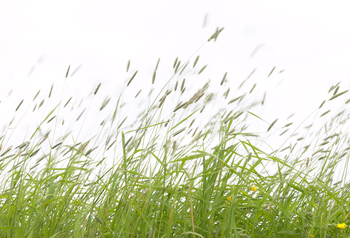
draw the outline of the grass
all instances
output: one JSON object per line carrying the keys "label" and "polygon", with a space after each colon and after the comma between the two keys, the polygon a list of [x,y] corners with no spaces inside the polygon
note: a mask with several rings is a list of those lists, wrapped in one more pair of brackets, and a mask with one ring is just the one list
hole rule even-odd
{"label": "grass", "polygon": [[[218,102],[217,94],[209,93],[210,83],[205,84],[192,96],[184,94],[192,77],[199,77],[207,66],[200,63],[191,58],[183,63],[177,58],[173,66],[173,75],[156,96],[148,95],[145,109],[132,125],[124,126],[131,121],[123,112],[123,94],[113,103],[113,99],[105,99],[99,110],[111,109],[111,114],[102,122],[91,127],[101,127],[100,133],[80,142],[75,141],[78,137],[69,132],[58,139],[54,135],[64,123],[61,119],[72,98],[59,102],[56,107],[45,114],[28,139],[16,147],[7,145],[11,132],[7,129],[1,138],[0,162],[1,178],[0,203],[0,237],[190,237],[348,237],[350,187],[347,182],[348,152],[348,135],[346,131],[344,111],[332,117],[323,107],[347,92],[338,93],[339,85],[333,86],[329,92],[332,96],[311,114],[327,119],[313,137],[309,126],[302,137],[294,139],[293,134],[287,138],[294,143],[268,153],[259,149],[271,131],[286,132],[292,123],[276,128],[278,119],[266,124],[263,132],[252,132],[246,124],[248,120],[265,121],[250,110],[258,103],[245,107],[244,102],[256,85],[240,96],[229,96],[229,88],[223,96],[225,107],[214,112],[210,108]],[[125,85],[132,86],[137,78],[137,71],[130,70],[128,61]],[[180,75],[191,59],[194,63],[192,69],[188,69],[186,80]],[[86,116],[90,108],[80,111],[75,123]],[[157,84],[156,73],[159,61],[149,83]],[[217,38],[222,29],[217,30],[209,40]],[[16,112],[25,106],[23,99],[17,107]],[[100,84],[94,90],[93,98],[98,92]],[[139,90],[135,97],[144,97]],[[226,72],[221,82],[221,86],[227,77]],[[268,77],[273,77],[274,66]]]}

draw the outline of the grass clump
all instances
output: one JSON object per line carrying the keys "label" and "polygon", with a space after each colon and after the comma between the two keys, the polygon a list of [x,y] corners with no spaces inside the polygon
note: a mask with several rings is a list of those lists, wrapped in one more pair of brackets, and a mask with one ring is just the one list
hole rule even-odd
{"label": "grass clump", "polygon": [[[184,93],[192,78],[204,75],[207,65],[196,67],[199,56],[194,59],[192,69],[184,70],[191,60],[182,63],[177,57],[173,65],[174,74],[156,96],[152,96],[153,87],[147,98],[145,108],[131,125],[125,126],[131,120],[122,111],[124,104],[122,94],[115,102],[107,97],[99,108],[100,112],[106,108],[112,109],[110,115],[93,127],[101,127],[100,132],[80,142],[70,131],[57,139],[54,132],[63,130],[64,120],[61,116],[72,98],[59,102],[55,108],[48,112],[24,142],[15,147],[7,145],[9,129],[2,136],[0,149],[1,186],[0,197],[0,237],[7,237],[329,237],[346,237],[350,234],[347,227],[349,223],[349,185],[347,181],[348,149],[343,146],[348,144],[348,135],[344,129],[345,121],[344,112],[336,115],[323,124],[313,137],[309,126],[301,137],[293,139],[295,132],[288,137],[290,145],[268,153],[259,148],[272,131],[284,131],[281,136],[293,126],[291,122],[276,130],[277,119],[266,124],[263,132],[250,131],[247,120],[264,121],[250,109],[265,102],[266,92],[262,101],[246,105],[245,96],[252,93],[256,84],[246,93],[228,98],[230,88],[225,89],[221,104],[216,94],[208,92],[211,82],[206,83],[188,98]],[[127,75],[125,91],[137,80],[137,70]],[[313,114],[329,118],[329,111],[321,113],[321,107],[328,104],[326,100]],[[156,85],[159,60],[149,82]],[[75,123],[86,116],[90,108],[80,111]],[[348,91],[335,92],[328,101],[333,101]],[[223,28],[217,30],[208,40],[216,40]],[[227,76],[226,71],[220,84],[224,88]],[[99,84],[94,90],[93,98],[103,85]],[[217,110],[213,111],[214,105],[225,105]],[[16,110],[24,107],[22,99]],[[130,60],[127,65],[127,73],[130,71]],[[140,89],[134,98],[142,95]],[[275,66],[268,76],[274,72]],[[186,74],[186,80],[181,74]]]}

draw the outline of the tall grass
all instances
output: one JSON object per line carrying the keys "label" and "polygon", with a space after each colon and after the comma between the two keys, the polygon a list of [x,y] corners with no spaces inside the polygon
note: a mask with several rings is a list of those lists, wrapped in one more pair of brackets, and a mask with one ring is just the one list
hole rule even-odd
{"label": "tall grass", "polygon": [[[218,98],[216,94],[209,93],[210,83],[203,84],[193,96],[184,94],[190,78],[203,73],[207,66],[192,57],[184,62],[176,58],[173,67],[173,75],[162,89],[153,98],[151,92],[147,98],[147,106],[131,126],[124,126],[131,121],[121,111],[123,104],[123,94],[118,97],[109,116],[101,123],[92,126],[102,128],[101,132],[79,143],[70,132],[57,139],[51,135],[57,133],[60,124],[67,123],[60,119],[71,99],[60,102],[46,114],[36,128],[30,134],[30,139],[15,147],[6,144],[11,133],[7,129],[1,138],[0,155],[1,181],[0,202],[0,237],[190,237],[348,237],[350,233],[345,224],[349,224],[349,187],[347,183],[348,153],[348,135],[345,128],[346,118],[343,111],[325,122],[312,138],[307,127],[305,135],[294,140],[295,144],[274,149],[272,153],[267,153],[257,147],[276,125],[277,119],[267,124],[264,132],[255,133],[246,124],[248,119],[258,121],[264,120],[251,111],[251,107],[264,102],[265,98],[254,105],[244,106],[243,102],[255,88],[256,84],[245,94],[229,96],[229,87],[222,96],[226,106],[220,109],[216,107]],[[127,67],[127,78],[124,85],[132,86],[138,71],[131,71],[129,60]],[[344,94],[337,85],[332,87],[329,100],[333,101]],[[157,84],[158,61],[149,83]],[[327,116],[323,104],[312,115]],[[110,98],[101,103],[100,111],[113,104]],[[91,107],[81,112],[76,120],[81,120]],[[217,29],[209,41],[217,38],[222,29]],[[189,68],[186,81],[181,75],[185,70],[185,66]],[[290,128],[291,123],[286,124],[280,131]],[[228,73],[224,73],[221,83],[225,82]],[[307,138],[311,141],[309,145],[302,144]],[[138,91],[135,97],[146,97]],[[99,84],[94,91],[94,95],[98,94]],[[67,142],[72,136],[74,143]],[[16,110],[23,106],[21,101]],[[340,162],[343,169],[338,168]]]}

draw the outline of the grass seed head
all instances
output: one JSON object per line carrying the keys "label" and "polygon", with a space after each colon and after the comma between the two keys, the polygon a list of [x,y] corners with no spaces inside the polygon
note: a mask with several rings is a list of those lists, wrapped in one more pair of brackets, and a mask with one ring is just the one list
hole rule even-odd
{"label": "grass seed head", "polygon": [[68,70],[67,68],[65,79],[66,78],[67,78],[69,74],[70,66],[69,64]]}
{"label": "grass seed head", "polygon": [[33,99],[33,101],[36,99],[40,92],[40,90],[39,90]]}
{"label": "grass seed head", "polygon": [[50,98],[52,93],[53,88],[53,84],[52,84],[48,98]]}
{"label": "grass seed head", "polygon": [[17,111],[20,107],[22,104],[24,100],[21,100],[21,101],[17,107],[15,111]]}
{"label": "grass seed head", "polygon": [[200,56],[198,55],[195,60],[193,65],[193,69],[195,67],[198,61]]}
{"label": "grass seed head", "polygon": [[101,84],[100,82],[94,92],[94,95],[96,95],[101,85]]}

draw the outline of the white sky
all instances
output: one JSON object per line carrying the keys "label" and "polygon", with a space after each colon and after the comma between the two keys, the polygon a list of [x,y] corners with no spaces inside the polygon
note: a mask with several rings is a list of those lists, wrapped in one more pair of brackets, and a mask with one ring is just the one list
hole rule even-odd
{"label": "white sky", "polygon": [[[177,56],[184,62],[200,48],[218,27],[225,27],[215,43],[209,41],[191,60],[200,55],[199,66],[210,64],[205,72],[200,87],[210,78],[213,85],[210,91],[222,94],[225,90],[218,87],[224,73],[228,71],[228,81],[225,85],[231,88],[230,100],[248,91],[257,82],[254,99],[262,99],[263,92],[267,90],[266,106],[251,110],[270,123],[277,118],[281,118],[276,125],[278,135],[290,114],[297,112],[296,120],[302,121],[328,97],[327,93],[330,86],[340,81],[340,92],[349,89],[350,63],[350,16],[346,1],[262,1],[182,1],[100,1],[64,0],[55,2],[49,1],[7,1],[0,6],[0,132],[6,131],[9,122],[15,117],[15,123],[18,136],[12,139],[21,142],[28,139],[28,127],[35,128],[38,122],[30,116],[32,109],[35,104],[32,100],[37,91],[42,90],[35,102],[46,100],[52,84],[54,84],[52,100],[43,104],[46,111],[41,114],[41,120],[56,104],[53,99],[65,101],[72,96],[77,104],[94,90],[99,82],[103,84],[94,101],[82,101],[88,105],[94,105],[98,108],[106,96],[116,99],[122,90],[124,82],[138,69],[139,73],[132,84],[133,90],[127,89],[125,96],[132,98],[141,89],[149,90],[152,74],[158,58],[161,58],[157,83],[162,86],[170,78],[173,61]],[[234,93],[240,84],[256,67],[256,72],[239,93]],[[72,72],[81,65],[75,76],[63,80],[69,64]],[[336,105],[343,105],[349,96],[344,96],[338,99]],[[76,117],[84,107],[66,115]],[[130,58],[131,64],[129,73],[125,74],[126,64]],[[23,98],[24,102],[18,112],[14,110]],[[99,124],[103,119],[99,118],[87,124]],[[203,29],[203,18],[208,13],[207,24]],[[274,65],[276,68],[273,75],[267,77]],[[148,91],[140,95],[141,100],[147,96]],[[325,105],[325,109],[333,108],[335,104]],[[259,50],[252,56],[253,51],[260,45]],[[89,129],[83,138],[88,138]],[[114,109],[110,104],[109,111]],[[130,106],[129,113],[134,111]],[[261,130],[266,130],[267,124]],[[6,147],[12,143],[6,142]]]}

